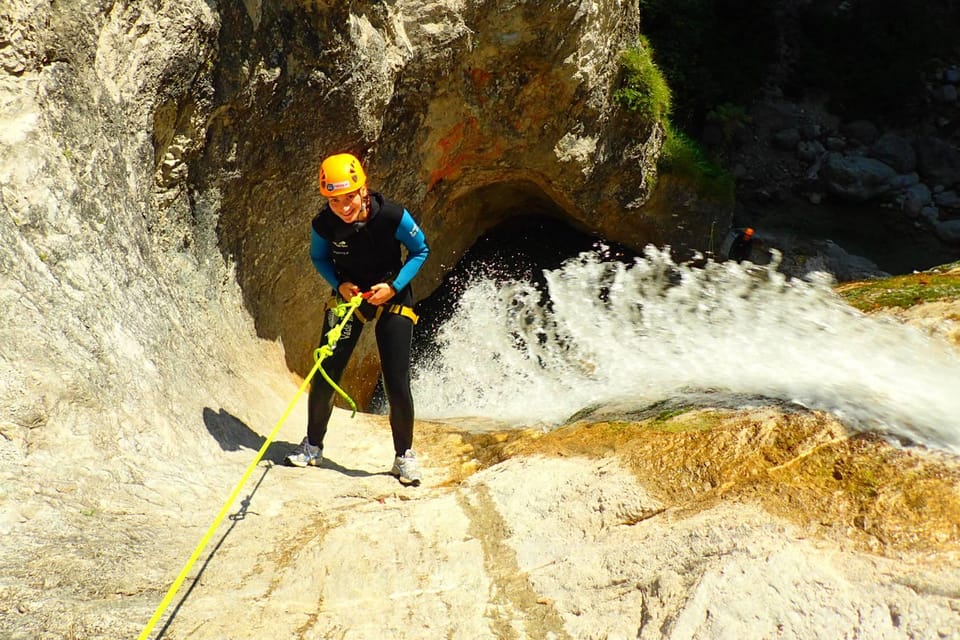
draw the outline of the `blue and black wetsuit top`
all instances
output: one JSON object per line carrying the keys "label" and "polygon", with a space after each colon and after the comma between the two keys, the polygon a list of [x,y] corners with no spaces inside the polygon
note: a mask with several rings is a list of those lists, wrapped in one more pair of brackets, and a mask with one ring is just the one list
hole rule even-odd
{"label": "blue and black wetsuit top", "polygon": [[[424,262],[429,252],[425,236],[409,212],[400,205],[384,198],[380,193],[369,191],[370,207],[366,221],[349,224],[343,222],[326,204],[312,221],[311,259],[316,269],[336,292],[341,282],[353,282],[363,291],[380,282],[390,283],[397,293],[394,300],[402,304],[412,305],[412,293],[409,289],[409,284]],[[409,250],[405,261],[401,258],[401,244]]]}

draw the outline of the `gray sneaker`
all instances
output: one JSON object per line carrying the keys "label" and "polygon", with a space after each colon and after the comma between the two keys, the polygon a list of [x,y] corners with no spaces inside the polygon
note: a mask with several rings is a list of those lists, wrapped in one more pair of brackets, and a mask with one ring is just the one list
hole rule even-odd
{"label": "gray sneaker", "polygon": [[318,466],[322,463],[322,449],[318,446],[310,444],[308,437],[304,438],[298,447],[286,457],[286,464],[297,467]]}
{"label": "gray sneaker", "polygon": [[391,475],[395,476],[403,483],[415,486],[419,486],[422,476],[413,450],[408,449],[401,458],[396,456],[391,471]]}

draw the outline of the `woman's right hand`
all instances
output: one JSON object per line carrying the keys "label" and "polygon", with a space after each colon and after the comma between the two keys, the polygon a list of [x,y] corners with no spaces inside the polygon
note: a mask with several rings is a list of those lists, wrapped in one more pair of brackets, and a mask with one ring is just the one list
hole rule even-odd
{"label": "woman's right hand", "polygon": [[338,288],[338,292],[345,301],[350,301],[355,296],[361,293],[361,292],[358,286],[351,282],[342,282]]}

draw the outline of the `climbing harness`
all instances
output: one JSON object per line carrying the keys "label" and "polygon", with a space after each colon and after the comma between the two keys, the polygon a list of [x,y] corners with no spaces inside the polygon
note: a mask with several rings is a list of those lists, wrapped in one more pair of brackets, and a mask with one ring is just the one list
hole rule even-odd
{"label": "climbing harness", "polygon": [[[373,316],[369,318],[364,315],[358,307],[355,312],[355,317],[364,323],[374,320],[379,319],[383,313],[391,313],[405,317],[409,319],[416,325],[419,319],[418,315],[411,307],[399,304],[394,304],[390,305],[384,305],[376,307],[376,311]],[[334,297],[328,304],[328,309],[332,309],[336,310],[338,306],[337,300]]]}
{"label": "climbing harness", "polygon": [[371,320],[377,319],[385,312],[403,316],[409,318],[415,325],[418,321],[418,315],[414,312],[412,308],[398,304],[386,306],[378,306],[375,315],[369,319],[363,316],[358,310],[354,313],[361,321],[365,323]]}
{"label": "climbing harness", "polygon": [[334,313],[342,320],[328,331],[326,344],[314,351],[315,364],[302,383],[281,417],[265,440],[257,454],[223,505],[219,513],[202,538],[145,627],[137,640],[147,640],[151,632],[171,602],[193,566],[217,529],[255,468],[265,454],[280,428],[285,422],[300,396],[307,388],[317,372],[344,398],[348,401],[353,410],[351,417],[356,414],[356,403],[322,370],[321,362],[332,354],[343,329],[364,299],[364,294],[358,294],[348,301],[335,306]]}

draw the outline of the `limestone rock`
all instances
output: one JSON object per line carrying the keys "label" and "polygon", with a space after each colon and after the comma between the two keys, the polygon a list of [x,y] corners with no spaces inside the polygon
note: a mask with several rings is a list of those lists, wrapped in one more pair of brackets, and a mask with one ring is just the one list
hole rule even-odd
{"label": "limestone rock", "polygon": [[[555,212],[626,243],[674,241],[694,248],[717,212],[676,180],[651,193],[649,179],[663,132],[641,127],[610,100],[617,73],[616,51],[637,31],[636,6],[617,2],[245,3],[8,0],[0,21],[0,399],[0,637],[115,638],[137,636],[261,446],[264,455],[164,620],[172,637],[249,638],[298,635],[425,638],[708,635],[725,630],[744,637],[756,628],[803,638],[829,628],[857,636],[879,629],[890,635],[956,634],[955,465],[925,456],[919,461],[877,441],[844,438],[841,427],[824,419],[767,413],[712,418],[718,429],[682,429],[673,437],[645,425],[586,439],[597,425],[575,425],[569,432],[466,435],[447,425],[417,424],[427,481],[420,489],[403,488],[385,474],[393,453],[384,418],[336,414],[322,469],[281,469],[283,456],[303,434],[305,411],[290,364],[301,370],[316,336],[324,291],[306,256],[309,218],[319,203],[313,183],[317,159],[332,149],[363,152],[376,185],[414,209],[437,248],[422,295],[473,238],[502,216],[533,210]],[[876,502],[858,492],[870,473],[887,473],[898,482]],[[754,611],[727,586],[761,586]],[[919,468],[914,501],[898,501],[895,491]],[[924,506],[925,528],[916,528],[917,505]],[[698,455],[728,452],[716,465]]]}

